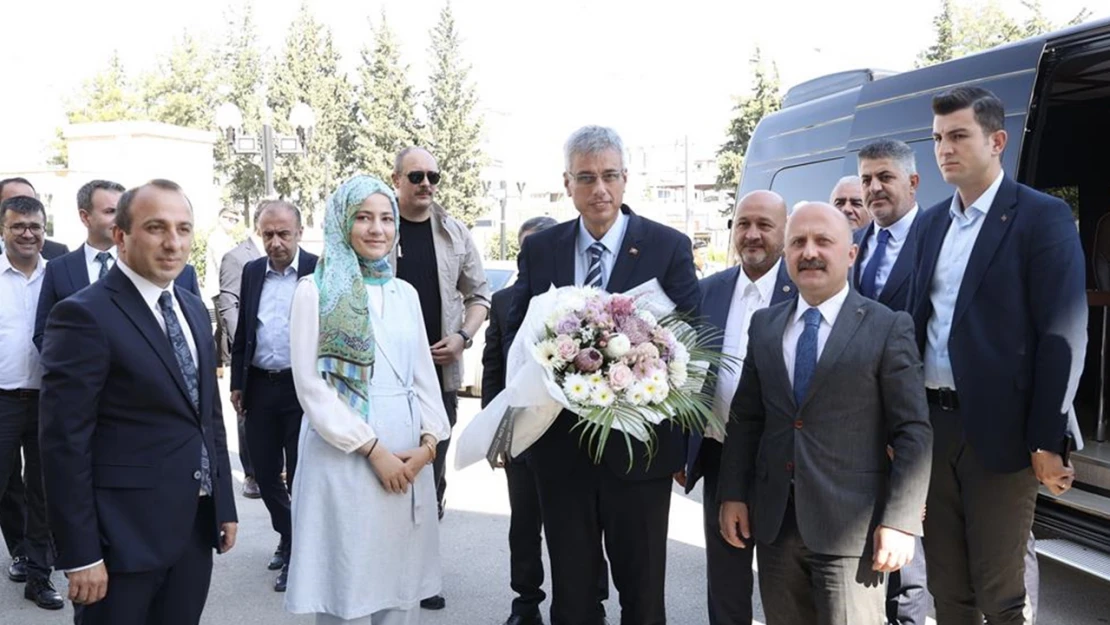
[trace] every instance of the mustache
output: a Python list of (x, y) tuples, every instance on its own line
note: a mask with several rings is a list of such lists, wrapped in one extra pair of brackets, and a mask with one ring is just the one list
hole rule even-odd
[(823, 261), (819, 259), (802, 259), (797, 262), (796, 267), (797, 271), (809, 270), (813, 269), (820, 270), (824, 270), (827, 268), (827, 264)]

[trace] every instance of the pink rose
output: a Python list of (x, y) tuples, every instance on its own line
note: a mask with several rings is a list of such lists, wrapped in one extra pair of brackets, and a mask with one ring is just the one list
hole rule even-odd
[(633, 315), (635, 312), (634, 300), (630, 297), (617, 295), (610, 298), (608, 305), (609, 312), (614, 317), (627, 317)]
[(595, 348), (589, 348), (579, 351), (574, 360), (574, 365), (580, 372), (587, 373), (592, 373), (598, 371), (601, 367), (603, 363), (603, 358), (601, 353)]
[(565, 335), (561, 335), (556, 340), (556, 348), (559, 359), (565, 362), (571, 362), (577, 355), (579, 351), (579, 344), (570, 337)]
[(616, 391), (621, 391), (628, 387), (635, 382), (635, 376), (632, 370), (628, 366), (618, 363), (610, 367), (608, 376), (610, 387)]

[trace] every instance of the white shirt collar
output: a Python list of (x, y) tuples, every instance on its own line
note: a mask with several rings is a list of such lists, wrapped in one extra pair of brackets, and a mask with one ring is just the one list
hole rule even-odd
[[(0, 275), (9, 271), (11, 271), (25, 277), (23, 273), (12, 265), (6, 253), (0, 253)], [(44, 272), (46, 263), (47, 261), (40, 255), (35, 269), (29, 279), (33, 280)]]
[[(291, 262), (281, 274), (282, 275), (287, 275), (291, 270), (294, 274), (298, 272), (299, 263), (299, 245)], [(267, 259), (266, 273), (279, 273), (272, 265), (269, 259)]]
[[(919, 211), (919, 206), (915, 203), (911, 210), (909, 211), (893, 224), (885, 229), (890, 232), (890, 236), (895, 240), (900, 242), (905, 240), (912, 225)], [(876, 229), (875, 234), (884, 229), (876, 223)]]
[[(83, 246), (85, 254), (86, 264), (91, 264), (95, 262), (96, 256), (102, 251), (86, 243)], [(109, 253), (114, 262), (118, 257), (117, 247), (114, 245), (105, 252)]]
[[(842, 289), (837, 293), (816, 307), (820, 312), (823, 319), (829, 326), (833, 325), (849, 293), (849, 287), (846, 281)], [(794, 316), (794, 323), (800, 322), (804, 313), (809, 309), (814, 307), (809, 305), (804, 298), (799, 295), (797, 302), (796, 312)]]
[(741, 265), (740, 274), (736, 287), (742, 293), (750, 283), (755, 285), (760, 297), (760, 301), (768, 301), (774, 289), (782, 260), (781, 256), (772, 267), (762, 276), (754, 282), (749, 278)]
[[(618, 210), (618, 214), (616, 219), (604, 236), (598, 241), (611, 253), (616, 254), (623, 238), (625, 227), (626, 217), (622, 210)], [(583, 220), (579, 217), (578, 229), (577, 250), (580, 255), (585, 254), (588, 248), (595, 242), (597, 242), (587, 229)]]
[(975, 211), (984, 216), (987, 215), (993, 203), (1005, 174), (1001, 170), (994, 181), (981, 196), (972, 203), (965, 211), (961, 211), (962, 202), (958, 191), (954, 194), (950, 206), (950, 213), (953, 219), (959, 219), (963, 221), (970, 221), (973, 216), (968, 213)]
[(157, 309), (159, 298), (164, 291), (168, 291), (173, 295), (173, 281), (168, 287), (164, 289), (153, 283), (133, 270), (123, 260), (118, 260), (116, 266), (130, 279), (137, 289), (145, 302), (153, 309)]

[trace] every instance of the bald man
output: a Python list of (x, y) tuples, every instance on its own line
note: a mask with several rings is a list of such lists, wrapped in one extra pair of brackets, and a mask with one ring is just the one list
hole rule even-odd
[[(734, 548), (750, 549), (756, 544), (763, 604), (768, 625), (845, 625), (885, 623), (885, 574), (902, 568), (915, 556), (915, 537), (922, 534), (921, 513), (928, 487), (932, 442), (927, 404), (921, 389), (924, 377), (910, 316), (893, 311), (848, 289), (847, 274), (857, 254), (847, 218), (829, 203), (806, 203), (797, 208), (787, 222), (785, 242), (787, 268), (800, 296), (754, 314), (740, 382), (732, 402), (720, 470), (720, 526), (724, 537)], [(887, 453), (887, 443), (894, 449), (893, 461)]]
[(842, 213), (848, 220), (853, 231), (857, 231), (870, 225), (872, 221), (872, 215), (865, 206), (863, 189), (861, 177), (856, 175), (849, 175), (839, 179), (830, 196), (830, 203)]
[[(782, 259), (787, 211), (783, 198), (772, 191), (753, 191), (740, 199), (735, 208), (733, 223), (732, 242), (738, 265), (699, 281), (702, 313), (712, 325), (723, 333), (721, 342), (713, 347), (740, 359), (745, 355), (750, 321), (756, 311), (792, 298), (797, 294)], [(706, 544), (708, 609), (710, 625), (751, 625), (753, 592), (752, 550), (734, 548), (722, 538), (718, 522), (718, 507), (715, 494), (718, 485), (724, 431), (710, 428), (703, 437), (695, 433), (689, 436), (686, 469), (675, 478), (689, 492), (704, 475), (703, 516)], [(714, 396), (713, 410), (722, 423), (726, 423), (740, 372), (738, 368), (719, 370), (716, 385), (705, 390)]]

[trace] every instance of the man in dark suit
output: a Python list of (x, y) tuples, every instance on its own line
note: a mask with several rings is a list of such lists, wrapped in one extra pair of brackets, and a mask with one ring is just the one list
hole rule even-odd
[[(912, 148), (903, 142), (890, 139), (880, 139), (864, 146), (858, 153), (858, 164), (865, 208), (873, 218), (872, 224), (854, 232), (853, 239), (859, 249), (851, 276), (852, 285), (861, 295), (877, 301), (896, 311), (907, 311), (916, 242), (916, 226), (919, 209), (915, 198), (920, 179)], [(888, 575), (886, 608), (888, 623), (894, 625), (925, 625), (929, 610), (926, 569), (919, 538), (915, 557), (907, 566)]]
[(958, 189), (955, 195), (919, 217), (916, 268), (910, 300), (925, 365), (925, 381), (936, 438), (925, 537), (929, 583), (939, 624), (987, 623), (1030, 623), (1023, 571), (1039, 482), (1058, 495), (1070, 488), (1075, 473), (1063, 458), (1069, 444), (1069, 414), (1085, 351), (1087, 318), (1084, 260), (1074, 218), (1068, 204), (1013, 181), (1002, 170), (1001, 155), (1007, 144), (1004, 106), (992, 93), (977, 87), (958, 87), (933, 97), (935, 155), (944, 179)]
[(846, 278), (856, 253), (847, 219), (829, 204), (809, 203), (794, 209), (786, 228), (786, 260), (800, 297), (754, 314), (740, 383), (734, 397), (721, 464), (719, 495), (722, 533), (732, 546), (749, 549), (757, 543), (761, 593), (768, 625), (850, 625), (885, 622), (883, 573), (900, 569), (913, 558), (928, 484), (932, 436), (922, 386), (922, 366), (914, 345), (913, 322), (907, 313), (895, 313), (849, 289)]
[[(600, 564), (596, 554), (603, 539), (615, 584), (619, 592), (623, 623), (654, 625), (665, 623), (664, 574), (671, 476), (682, 468), (684, 457), (683, 431), (666, 423), (656, 427), (657, 446), (649, 462), (644, 445), (634, 441), (629, 452), (621, 435), (611, 437), (603, 451), (600, 464), (595, 464), (572, 427), (578, 418), (564, 411), (524, 456), (536, 473), (552, 574), (552, 625), (596, 625), (604, 618), (596, 587)], [(677, 231), (634, 214), (622, 201), (627, 180), (621, 140), (612, 129), (588, 126), (573, 133), (566, 145), (565, 187), (581, 217), (528, 237), (519, 256), (519, 273), (510, 314), (508, 343), (520, 326), (531, 298), (555, 286), (592, 285), (617, 294), (656, 278), (681, 313), (697, 315), (699, 296), (689, 239)]]
[[(103, 180), (92, 180), (81, 187), (77, 194), (77, 203), (80, 217), (88, 232), (86, 242), (76, 250), (63, 255), (47, 265), (42, 289), (38, 303), (34, 334), (34, 343), (41, 351), (43, 334), (48, 316), (54, 305), (106, 275), (116, 262), (118, 252), (112, 236), (117, 204), (120, 197), (125, 190), (119, 183)], [(199, 295), (199, 287), (194, 267), (187, 264), (182, 272), (174, 281), (177, 286)]]
[[(772, 191), (754, 191), (744, 196), (737, 204), (732, 227), (734, 251), (741, 264), (701, 280), (701, 312), (708, 322), (722, 333), (721, 342), (713, 348), (738, 358), (744, 358), (751, 318), (756, 311), (792, 298), (797, 294), (782, 258), (787, 209), (782, 197)], [(706, 544), (707, 600), (710, 625), (752, 624), (752, 597), (754, 581), (751, 549), (739, 549), (728, 544), (721, 535), (716, 494), (720, 477), (720, 464), (724, 438), (724, 431), (709, 430), (704, 438), (696, 432), (689, 434), (686, 469), (677, 478), (688, 494), (703, 475), (703, 521)], [(728, 422), (732, 400), (740, 375), (739, 367), (719, 369), (715, 386), (705, 390), (714, 396), (713, 410), (723, 425)]]
[[(231, 353), (231, 402), (245, 421), (247, 439), (242, 443), (250, 447), (258, 483), (274, 529), (282, 537), (279, 544), (283, 565), (274, 583), (275, 591), (284, 592), (287, 584), (291, 539), (290, 495), (297, 463), (297, 446), (303, 412), (298, 401), (291, 372), (289, 321), (292, 299), (299, 278), (314, 273), (318, 257), (301, 249), (299, 245), (303, 231), (299, 209), (289, 202), (270, 202), (255, 221), (268, 256), (248, 262), (243, 270), (239, 317)], [(281, 480), (283, 466), (286, 472), (286, 480)]]
[[(257, 222), (262, 210), (274, 200), (262, 200), (257, 206), (251, 223), (255, 225), (255, 231), (245, 240), (221, 257), (219, 272), (219, 293), (215, 298), (218, 322), (222, 327), (222, 334), (228, 342), (227, 348), (230, 354), (231, 343), (234, 339), (239, 317), (241, 283), (244, 266), (249, 262), (264, 255), (263, 244), (257, 236)], [(239, 456), (244, 473), (243, 496), (252, 499), (261, 499), (261, 491), (255, 478), (255, 474), (248, 447), (245, 443), (247, 439), (244, 419), (240, 418), (238, 422), (238, 432), (240, 442)], [(280, 544), (268, 565), (269, 570), (279, 570), (283, 563)]]
[(85, 625), (196, 625), (200, 621), (211, 578), (213, 547), (224, 553), (234, 545), (237, 526), (226, 441), (215, 374), (216, 353), (208, 316), (201, 298), (172, 284), (184, 267), (193, 238), (193, 211), (178, 184), (156, 179), (123, 195), (118, 203), (114, 236), (120, 259), (104, 278), (57, 304), (48, 318), (42, 353), (44, 371), (40, 432), (50, 524), (58, 547), (57, 567), (69, 573), (69, 598), (75, 602), (75, 622)]

